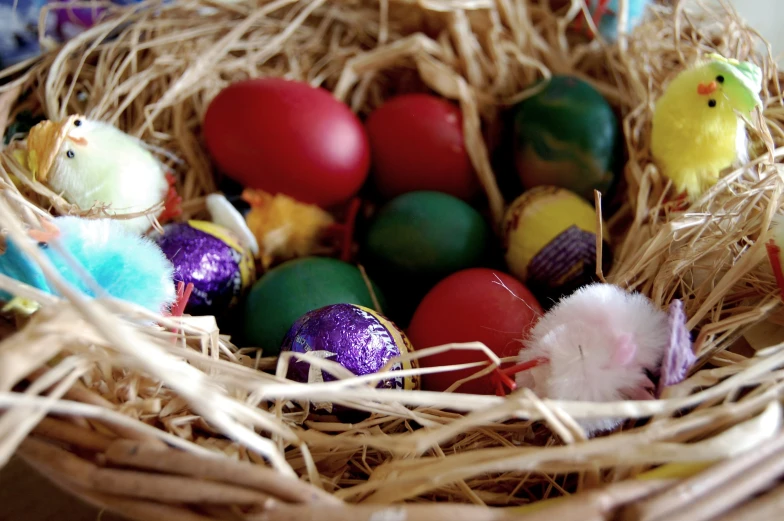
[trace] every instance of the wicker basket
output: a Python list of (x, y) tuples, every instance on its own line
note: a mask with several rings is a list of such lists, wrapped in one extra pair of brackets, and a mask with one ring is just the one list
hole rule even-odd
[[(41, 302), (41, 308), (30, 320), (9, 319), (0, 350), (0, 462), (16, 453), (63, 489), (97, 506), (137, 520), (463, 520), (758, 520), (780, 518), (783, 489), (775, 484), (784, 473), (784, 437), (781, 433), (784, 349), (776, 346), (745, 354), (736, 348), (751, 328), (780, 324), (778, 289), (764, 253), (771, 220), (782, 205), (781, 146), (784, 141), (784, 106), (774, 60), (758, 52), (759, 37), (724, 8), (687, 12), (685, 2), (655, 5), (633, 34), (612, 45), (573, 34), (573, 23), (587, 9), (583, 1), (509, 0), (291, 0), (216, 3), (186, 0), (139, 10), (114, 8), (109, 19), (37, 61), (3, 73), (7, 83), (0, 88), (0, 126), (6, 128), (23, 109), (40, 109), (53, 120), (78, 112), (111, 122), (173, 156), (187, 218), (204, 212), (204, 195), (215, 190), (209, 160), (199, 143), (201, 118), (210, 99), (228, 82), (254, 75), (285, 75), (327, 87), (363, 116), (393, 92), (430, 89), (461, 104), (468, 150), (486, 193), (489, 213), (498, 221), (506, 203), (498, 189), (485, 139), (503, 107), (527, 96), (534, 79), (554, 73), (573, 73), (593, 83), (622, 114), (628, 155), (622, 201), (610, 221), (616, 261), (607, 281), (646, 293), (662, 308), (673, 298), (683, 298), (698, 360), (689, 378), (655, 401), (594, 404), (541, 400), (525, 389), (504, 398), (401, 391), (395, 395), (352, 385), (350, 380), (303, 386), (257, 370), (274, 368), (277, 361), (235, 348), (208, 317), (154, 318), (160, 326), (138, 326), (119, 315), (138, 317), (142, 312), (121, 302), (83, 299), (43, 262), (41, 267), (64, 298), (56, 298), (0, 276), (0, 288)], [(667, 198), (669, 186), (649, 158), (651, 107), (667, 80), (702, 54), (713, 51), (762, 65), (765, 76), (764, 104), (751, 132), (757, 150), (748, 164), (731, 173), (687, 210)], [(46, 210), (73, 212), (67, 203), (33, 179), (6, 148), (0, 164), (0, 223), (18, 241)], [(295, 404), (326, 398), (374, 413), (369, 420), (350, 426), (299, 412)], [(574, 419), (621, 416), (629, 420), (618, 432), (588, 440)]]

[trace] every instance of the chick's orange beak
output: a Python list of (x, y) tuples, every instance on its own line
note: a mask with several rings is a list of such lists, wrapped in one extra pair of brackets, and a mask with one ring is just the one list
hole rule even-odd
[(708, 84), (700, 83), (697, 90), (700, 95), (709, 95), (716, 91), (718, 87), (716, 81), (713, 81)]
[(69, 135), (67, 138), (74, 143), (82, 146), (86, 146), (88, 143), (85, 137), (74, 137)]

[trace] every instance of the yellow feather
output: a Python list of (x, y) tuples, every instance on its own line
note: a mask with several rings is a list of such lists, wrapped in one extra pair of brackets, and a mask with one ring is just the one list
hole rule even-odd
[(29, 316), (35, 313), (40, 308), (40, 304), (32, 300), (18, 296), (11, 299), (2, 309), (3, 312), (14, 312), (23, 316)]
[(245, 218), (248, 227), (257, 239), (262, 265), (266, 268), (276, 259), (286, 260), (292, 258), (305, 256), (311, 253), (316, 245), (324, 229), (334, 223), (332, 216), (318, 206), (302, 203), (282, 194), (272, 195), (262, 191), (247, 189), (242, 196), (250, 203), (251, 209)]

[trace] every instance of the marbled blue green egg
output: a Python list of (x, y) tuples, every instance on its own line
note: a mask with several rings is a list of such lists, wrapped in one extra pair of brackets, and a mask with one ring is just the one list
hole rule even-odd
[(610, 105), (596, 89), (586, 82), (573, 76), (554, 76), (541, 91), (514, 106), (514, 150), (516, 167), (524, 187), (528, 189), (541, 185), (557, 186), (568, 189), (591, 200), (595, 189), (606, 194), (611, 186), (620, 163), (621, 135), (618, 121)]

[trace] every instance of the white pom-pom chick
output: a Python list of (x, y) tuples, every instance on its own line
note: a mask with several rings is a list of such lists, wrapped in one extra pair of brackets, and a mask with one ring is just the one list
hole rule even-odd
[[(111, 125), (79, 116), (71, 116), (61, 122), (43, 121), (31, 129), (27, 139), (27, 165), (33, 175), (71, 203), (86, 211), (95, 205), (110, 205), (109, 214), (118, 215), (145, 211), (162, 202), (175, 203), (167, 194), (170, 190), (170, 184), (162, 164), (134, 138)], [(130, 231), (142, 234), (152, 225), (148, 216), (119, 220)], [(161, 218), (162, 211), (154, 216)], [(172, 213), (177, 211), (166, 209)]]
[[(650, 392), (654, 387), (645, 370), (657, 373), (669, 340), (668, 314), (656, 307), (645, 295), (627, 292), (616, 286), (608, 284), (593, 284), (582, 288), (562, 300), (540, 319), (524, 342), (525, 346), (519, 353), (519, 363), (540, 361), (533, 367), (516, 375), (517, 386), (530, 388), (540, 397), (560, 400), (601, 402), (651, 398)], [(614, 429), (620, 423), (620, 419), (608, 418), (579, 422), (590, 433)]]

